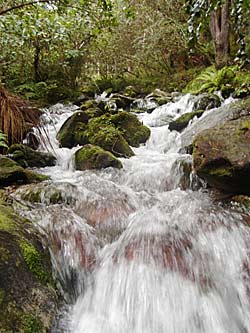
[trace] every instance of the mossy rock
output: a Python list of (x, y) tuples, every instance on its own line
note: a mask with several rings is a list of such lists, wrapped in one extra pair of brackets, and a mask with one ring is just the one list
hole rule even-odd
[(99, 108), (97, 107), (92, 107), (94, 108), (90, 108), (86, 110), (85, 109), (85, 113), (88, 115), (89, 119), (102, 116), (105, 112)]
[(32, 203), (39, 203), (47, 205), (60, 204), (73, 204), (76, 200), (75, 196), (72, 194), (76, 192), (75, 186), (68, 183), (53, 184), (53, 183), (47, 184), (49, 183), (42, 183), (38, 184), (32, 184), (21, 187), (14, 193), (23, 200), (28, 201)]
[(31, 171), (23, 168), (17, 163), (11, 159), (10, 159), (6, 157), (1, 157), (0, 160), (0, 187), (4, 187), (6, 186), (13, 185), (28, 184), (34, 182), (40, 182), (48, 179), (48, 177), (44, 175), (38, 174)]
[(132, 114), (128, 112), (122, 111), (117, 114), (112, 116), (110, 119), (111, 121), (115, 126), (117, 128), (122, 132), (123, 136), (125, 139), (129, 144), (130, 145), (134, 147), (138, 147), (141, 143), (145, 143), (148, 139), (150, 136), (150, 129), (142, 124), (135, 115)]
[(39, 233), (35, 230), (31, 222), (18, 216), (10, 207), (0, 202), (0, 333), (7, 333), (13, 332), (18, 333), (46, 333), (51, 332), (52, 326), (57, 310), (59, 300), (54, 285), (52, 277), (52, 269), (48, 251), (44, 249)]
[(118, 109), (123, 109), (123, 110), (131, 108), (130, 107), (130, 106), (134, 100), (134, 98), (124, 95), (116, 93), (112, 95), (112, 97), (111, 101), (113, 101), (116, 105)]
[(236, 203), (240, 205), (243, 208), (247, 210), (249, 210), (250, 208), (250, 197), (245, 195), (236, 195), (234, 196), (233, 196), (231, 200)]
[(23, 184), (28, 183), (28, 179), (24, 169), (22, 167), (12, 160), (6, 157), (1, 157), (0, 160), (0, 187), (7, 186), (14, 184)]
[(78, 135), (79, 131), (85, 130), (89, 120), (89, 117), (85, 112), (81, 111), (77, 111), (70, 117), (66, 120), (60, 129), (57, 135), (57, 139), (62, 147), (72, 148), (78, 144), (84, 144), (89, 143), (84, 141), (84, 140), (85, 139)]
[(250, 96), (250, 83), (244, 83), (239, 87), (237, 88), (233, 94), (233, 97), (236, 98), (244, 98), (248, 96)]
[(204, 112), (204, 110), (197, 110), (199, 111), (190, 112), (186, 113), (179, 117), (175, 120), (169, 123), (169, 130), (171, 131), (175, 130), (179, 132), (180, 132), (185, 128), (186, 128), (192, 118), (197, 117), (197, 118), (201, 117)]
[(173, 98), (171, 96), (168, 96), (164, 97), (156, 97), (155, 100), (158, 105), (161, 106), (173, 101)]
[(108, 116), (105, 115), (100, 117), (91, 119), (87, 131), (87, 136), (90, 143), (97, 146), (101, 147), (105, 150), (109, 151), (117, 157), (125, 157), (127, 158), (133, 156), (134, 154), (128, 143), (124, 138), (119, 129), (115, 127)]
[(193, 146), (194, 146), (193, 154), (195, 171), (197, 172), (198, 176), (206, 180), (209, 185), (218, 189), (224, 192), (235, 194), (250, 194), (250, 152), (249, 148), (250, 144), (250, 116), (246, 116), (235, 120), (228, 121), (222, 125), (203, 131), (195, 138)]
[(106, 104), (103, 100), (97, 101), (93, 99), (94, 100), (88, 100), (83, 103), (80, 107), (80, 109), (84, 111), (88, 111), (90, 109), (95, 109), (95, 108), (99, 109), (99, 113), (102, 113), (98, 115), (101, 115), (105, 113), (105, 110)]
[(122, 168), (122, 164), (112, 153), (108, 152), (97, 146), (91, 145), (90, 144), (84, 146), (75, 153), (75, 165), (77, 170), (82, 170), (82, 171), (90, 169), (101, 169), (111, 167), (118, 168), (118, 169)]
[(49, 166), (54, 166), (56, 163), (56, 158), (51, 154), (43, 152), (38, 152), (27, 146), (22, 144), (14, 144), (8, 149), (8, 153), (9, 157), (15, 161), (24, 168), (29, 167), (37, 167), (39, 168)]
[(220, 98), (216, 95), (211, 93), (205, 93), (198, 96), (194, 104), (194, 111), (201, 110), (207, 110), (215, 108), (218, 108), (221, 104)]
[(130, 98), (135, 98), (138, 94), (138, 89), (137, 91), (136, 87), (129, 85), (130, 86), (126, 86), (123, 91), (122, 94), (125, 96), (132, 97)]

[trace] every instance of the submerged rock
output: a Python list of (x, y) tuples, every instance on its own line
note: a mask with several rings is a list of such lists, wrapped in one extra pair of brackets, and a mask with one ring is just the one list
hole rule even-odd
[(249, 194), (250, 192), (250, 152), (249, 148), (250, 144), (250, 116), (246, 116), (239, 119), (229, 121), (223, 124), (202, 132), (197, 136), (194, 142), (194, 149), (193, 153), (194, 163), (194, 167), (198, 175), (202, 178), (206, 180), (208, 184), (224, 192), (232, 193)]
[(118, 168), (122, 168), (122, 163), (111, 153), (102, 149), (100, 147), (89, 144), (84, 146), (75, 153), (75, 165), (77, 170), (99, 169), (110, 167)]
[(72, 185), (68, 183), (53, 184), (53, 183), (49, 184), (47, 183), (33, 184), (22, 186), (14, 193), (23, 200), (28, 201), (31, 203), (41, 203), (46, 205), (61, 204), (61, 203), (66, 204), (73, 204), (76, 200), (76, 195), (74, 195), (76, 188)]
[(200, 117), (201, 117), (204, 112), (204, 110), (196, 110), (198, 111), (190, 112), (186, 113), (179, 117), (175, 120), (169, 123), (169, 129), (170, 131), (175, 130), (179, 132), (180, 132), (185, 128), (186, 128), (191, 119), (192, 119), (195, 117), (199, 118)]
[(52, 278), (52, 269), (48, 252), (42, 245), (41, 237), (30, 222), (20, 217), (8, 206), (0, 200), (0, 329), (1, 333), (11, 333), (9, 332), (22, 333), (33, 332), (46, 333), (51, 332), (52, 326), (58, 306), (58, 297), (55, 290)]
[(205, 93), (198, 96), (197, 99), (194, 104), (194, 111), (199, 110), (208, 110), (214, 108), (218, 108), (221, 104), (220, 98), (216, 95), (211, 93)]
[(56, 163), (56, 159), (52, 154), (43, 152), (36, 151), (29, 147), (22, 144), (14, 144), (8, 149), (8, 153), (10, 158), (15, 161), (24, 168), (29, 167), (36, 167), (41, 168), (39, 167), (54, 166)]
[(145, 143), (148, 139), (150, 135), (150, 129), (142, 124), (135, 115), (132, 114), (128, 112), (123, 111), (111, 117), (111, 121), (116, 127), (117, 128), (121, 130), (123, 134), (123, 136), (129, 144), (130, 145), (134, 147), (138, 147), (140, 143)]
[(48, 177), (43, 175), (37, 174), (29, 170), (27, 170), (23, 168), (17, 163), (11, 159), (6, 157), (0, 157), (0, 187), (9, 186), (9, 185), (18, 184), (28, 184), (34, 182), (38, 182), (49, 179), (48, 178)]

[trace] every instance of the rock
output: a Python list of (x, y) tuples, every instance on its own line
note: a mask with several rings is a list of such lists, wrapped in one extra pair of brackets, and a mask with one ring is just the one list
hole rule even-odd
[(37, 150), (41, 142), (39, 137), (31, 130), (26, 136), (27, 144), (29, 147), (35, 150)]
[(135, 98), (138, 94), (138, 93), (137, 89), (133, 86), (130, 85), (126, 87), (125, 88), (123, 91), (123, 95), (128, 97)]
[(179, 117), (175, 120), (169, 123), (169, 130), (171, 131), (175, 130), (179, 132), (180, 132), (185, 128), (186, 128), (190, 121), (192, 119), (195, 117), (199, 118), (204, 112), (204, 110), (196, 110), (198, 111), (190, 112), (186, 113)]
[(249, 210), (250, 208), (250, 197), (245, 195), (236, 195), (231, 198), (231, 200), (235, 203), (236, 203), (243, 208), (247, 210)]
[(99, 116), (105, 113), (105, 111), (106, 103), (104, 101), (100, 100), (101, 101), (91, 100), (87, 100), (86, 102), (81, 105), (80, 109), (84, 111), (88, 111), (90, 109), (99, 109)]
[(122, 168), (122, 163), (111, 153), (102, 149), (100, 147), (88, 144), (84, 146), (75, 153), (75, 165), (77, 170), (99, 169), (110, 167), (118, 168)]
[(86, 113), (82, 111), (77, 111), (79, 112), (76, 112), (64, 122), (57, 135), (57, 138), (62, 147), (72, 148), (78, 144), (82, 145), (88, 143), (86, 139), (83, 135), (79, 135), (79, 132), (81, 132), (85, 130), (88, 123), (89, 117)]
[(91, 144), (99, 146), (105, 150), (109, 151), (117, 157), (125, 157), (127, 158), (133, 156), (134, 154), (132, 150), (129, 146), (127, 142), (122, 135), (120, 130), (115, 127), (108, 116), (105, 115), (100, 117), (91, 119), (88, 126), (87, 131), (86, 129), (85, 134)]
[(142, 124), (135, 115), (132, 114), (128, 112), (122, 111), (124, 112), (120, 112), (117, 114), (112, 116), (110, 120), (115, 126), (117, 128), (121, 130), (125, 139), (129, 144), (130, 145), (134, 147), (138, 147), (140, 143), (145, 143), (148, 139), (150, 135), (150, 129)]
[(23, 200), (28, 201), (31, 203), (41, 203), (46, 205), (61, 204), (61, 203), (66, 204), (71, 204), (75, 202), (77, 198), (74, 194), (76, 190), (74, 186), (68, 183), (53, 184), (43, 183), (38, 184), (32, 184), (20, 187), (19, 189), (15, 191), (15, 195), (19, 197)]
[(155, 100), (158, 105), (161, 106), (170, 102), (173, 100), (172, 97), (168, 96), (166, 97), (156, 97)]
[(27, 175), (26, 175), (25, 171), (22, 167), (12, 160), (6, 157), (1, 157), (0, 160), (0, 187), (7, 186), (14, 184), (23, 184), (28, 183)]
[(211, 112), (209, 112), (201, 118), (191, 124), (181, 135), (182, 147), (187, 147), (192, 145), (194, 138), (200, 133), (204, 130), (211, 128), (219, 124), (223, 124), (228, 121), (241, 118), (250, 114), (250, 98), (233, 103), (221, 106), (217, 109), (215, 109)]
[(52, 277), (52, 269), (48, 251), (44, 249), (41, 235), (36, 231), (31, 223), (15, 214), (12, 208), (0, 201), (0, 329), (1, 333), (8, 333), (12, 332), (19, 333), (35, 332), (44, 333), (51, 332), (58, 306), (59, 300), (54, 285)]
[(134, 98), (120, 94), (116, 93), (114, 94), (112, 94), (111, 101), (115, 102), (116, 105), (118, 109), (129, 109), (130, 106), (134, 100)]
[(72, 104), (76, 105), (80, 107), (83, 103), (87, 101), (89, 98), (86, 94), (81, 94)]
[(166, 92), (161, 90), (157, 88), (158, 89), (156, 89), (151, 93), (149, 95), (148, 94), (146, 98), (163, 98), (161, 97), (166, 98), (172, 98), (172, 96), (167, 93)]
[(250, 96), (250, 85), (249, 83), (245, 83), (243, 84), (238, 88), (236, 90), (233, 94), (233, 98), (244, 98), (248, 96)]
[(13, 160), (6, 157), (0, 157), (0, 187), (8, 186), (11, 185), (16, 184), (16, 185), (32, 183), (33, 182), (39, 182), (45, 180), (49, 179), (48, 178), (47, 176), (37, 174), (29, 170), (27, 170), (23, 168)]
[(49, 166), (54, 166), (56, 163), (56, 159), (53, 155), (49, 153), (41, 152), (36, 151), (29, 147), (21, 144), (13, 144), (8, 150), (8, 157), (15, 161), (24, 168), (29, 167), (37, 167), (39, 168)]
[(227, 193), (244, 194), (250, 194), (250, 152), (249, 148), (250, 144), (250, 116), (246, 116), (239, 119), (229, 121), (223, 124), (202, 132), (195, 138), (193, 155), (194, 161), (194, 167), (199, 177), (205, 179), (209, 185)]
[(86, 110), (85, 111), (86, 114), (88, 115), (89, 119), (102, 116), (104, 113), (100, 108), (96, 107), (94, 108), (90, 108)]
[(199, 110), (207, 110), (215, 108), (218, 108), (221, 104), (220, 98), (217, 95), (208, 93), (205, 93), (198, 96), (197, 99), (194, 104), (194, 111)]

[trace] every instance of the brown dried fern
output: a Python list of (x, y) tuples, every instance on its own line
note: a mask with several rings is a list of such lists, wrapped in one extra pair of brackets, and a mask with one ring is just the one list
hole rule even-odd
[(25, 135), (30, 128), (38, 126), (41, 113), (38, 109), (31, 107), (28, 102), (25, 101), (19, 97), (11, 94), (8, 90), (1, 86), (0, 87), (0, 131), (6, 134), (8, 139), (9, 145), (22, 142)]

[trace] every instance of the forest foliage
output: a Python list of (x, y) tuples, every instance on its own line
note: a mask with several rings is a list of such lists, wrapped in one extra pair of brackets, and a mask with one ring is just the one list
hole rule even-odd
[(221, 20), (225, 5), (230, 5), (227, 19), (230, 27), (228, 56), (226, 65), (241, 64), (248, 66), (247, 61), (250, 55), (249, 40), (250, 30), (248, 17), (250, 0), (191, 0), (187, 1), (181, 0), (49, 0), (38, 1), (25, 0), (0, 0), (0, 81), (14, 92), (22, 95), (29, 99), (45, 99), (51, 101), (73, 96), (86, 82), (92, 81), (96, 82), (107, 81), (117, 82), (136, 83), (146, 87), (160, 86), (168, 90), (180, 90), (205, 67), (216, 64), (217, 46), (211, 28), (212, 14)]

